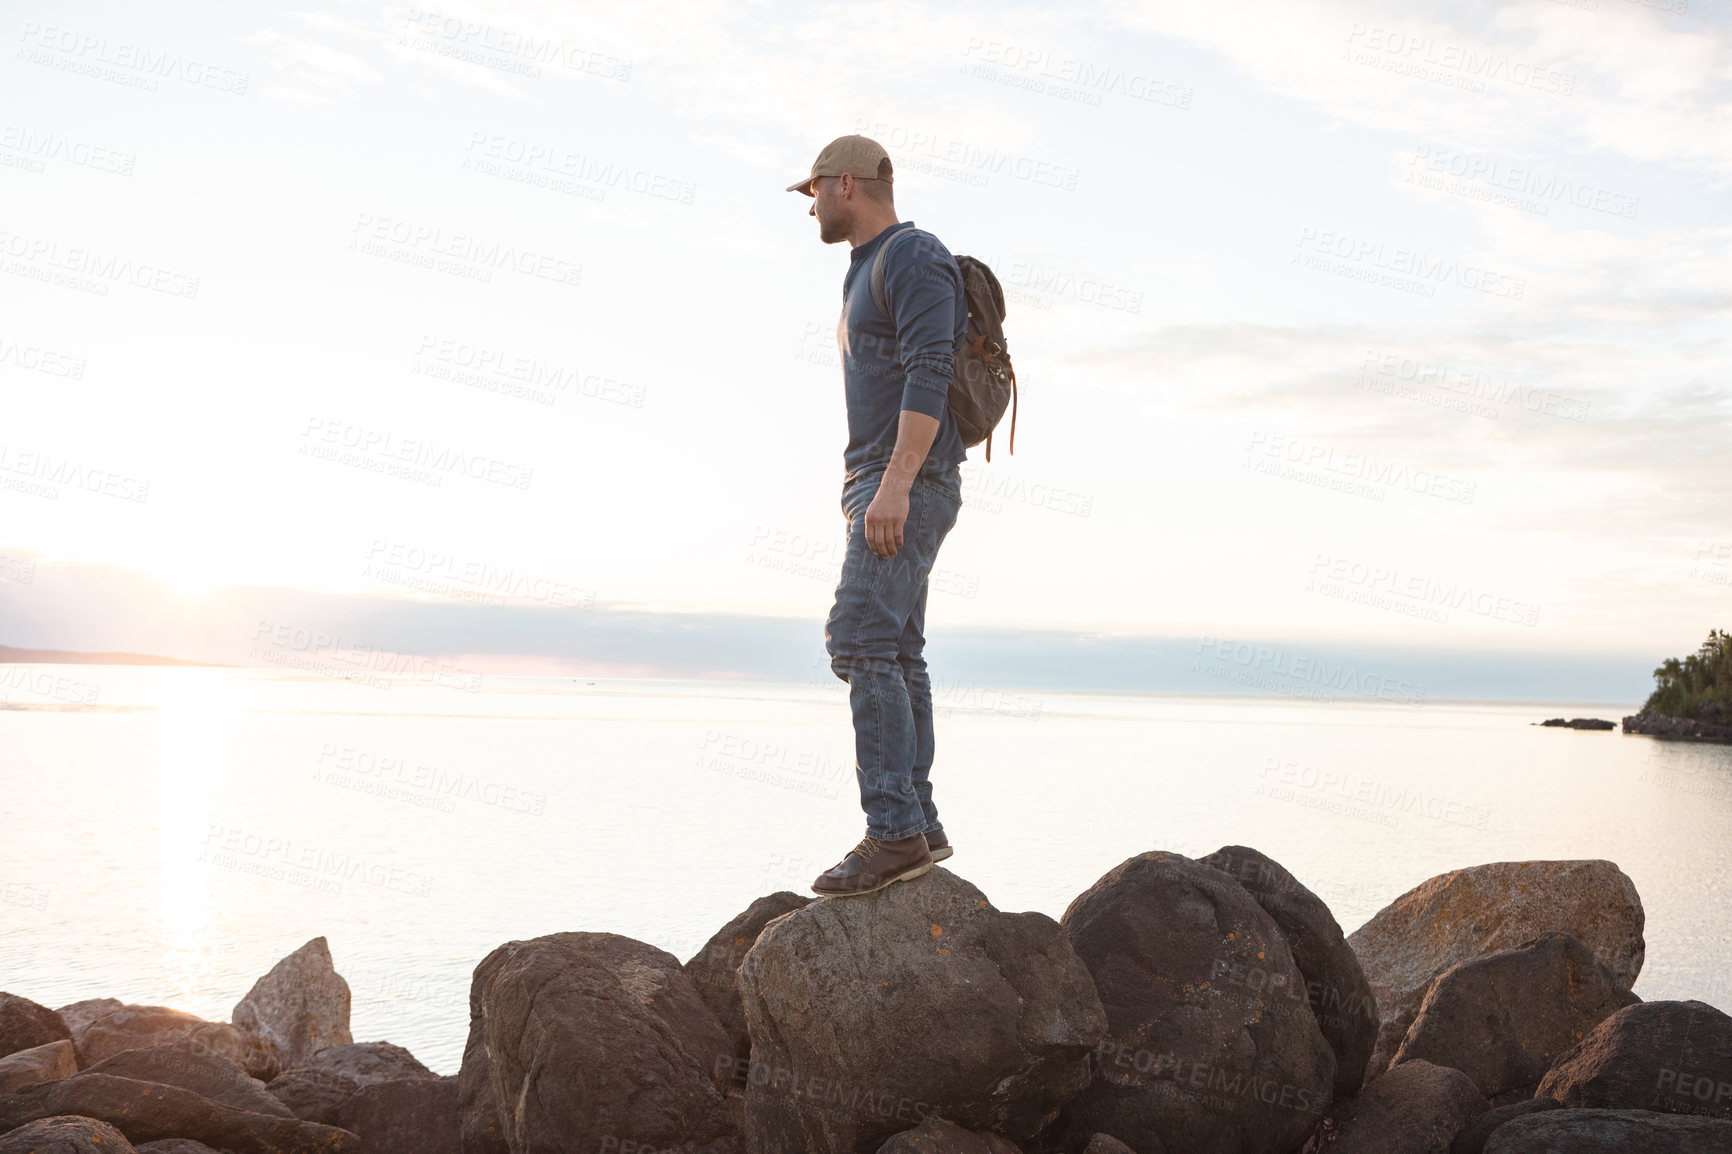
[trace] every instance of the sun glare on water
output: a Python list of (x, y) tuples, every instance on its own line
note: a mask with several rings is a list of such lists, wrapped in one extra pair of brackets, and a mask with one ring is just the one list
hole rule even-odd
[(210, 794), (216, 731), (228, 724), (220, 679), (202, 670), (175, 670), (165, 680), (157, 714), (159, 733), (154, 814), (160, 841), (160, 870), (156, 906), (162, 925), (173, 988), (163, 992), (186, 1002), (196, 996), (209, 963), (207, 949), (211, 925), (209, 898), (212, 865), (202, 859), (210, 824)]

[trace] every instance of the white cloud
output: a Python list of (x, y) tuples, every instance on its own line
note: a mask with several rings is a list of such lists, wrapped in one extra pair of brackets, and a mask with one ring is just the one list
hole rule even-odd
[[(264, 48), (274, 69), (289, 76), (289, 82), (273, 86), (275, 91), (286, 97), (322, 103), (328, 103), (350, 98), (358, 88), (378, 85), (384, 81), (382, 75), (360, 55), (332, 47), (312, 38), (267, 27), (248, 36), (245, 42)], [(312, 20), (313, 31), (330, 33), (335, 30), (331, 20)]]

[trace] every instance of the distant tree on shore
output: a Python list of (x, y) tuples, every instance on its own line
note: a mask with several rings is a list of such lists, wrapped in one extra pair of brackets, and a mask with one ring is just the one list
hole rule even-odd
[(1643, 709), (1670, 716), (1721, 724), (1732, 724), (1732, 634), (1715, 628), (1695, 654), (1682, 659), (1670, 658), (1654, 671), (1657, 687)]

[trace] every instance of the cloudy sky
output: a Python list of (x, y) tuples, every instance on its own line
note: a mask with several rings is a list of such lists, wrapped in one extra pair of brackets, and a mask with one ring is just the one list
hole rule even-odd
[(833, 135), (865, 131), (892, 151), (900, 214), (995, 267), (1011, 298), (1007, 329), (1022, 385), (1016, 450), (965, 464), (965, 508), (934, 583), (933, 627), (1126, 639), (1248, 638), (1301, 645), (1512, 655), (1620, 655), (1638, 675), (1725, 622), (1732, 565), (1728, 309), (1732, 284), (1732, 6), (1710, 0), (1541, 0), (1388, 5), (1307, 0), (1171, 5), (440, 4), (311, 3), (178, 5), (172, 14), (81, 2), (15, 8), (0, 83), (0, 644), (213, 655), (243, 648), (261, 597), (301, 625), (414, 609), (398, 648), (581, 658), (475, 628), (477, 608), (559, 621), (766, 622), (764, 637), (820, 624), (835, 584), (844, 425), (834, 331), (847, 250), (820, 245), (804, 198), (782, 192)]

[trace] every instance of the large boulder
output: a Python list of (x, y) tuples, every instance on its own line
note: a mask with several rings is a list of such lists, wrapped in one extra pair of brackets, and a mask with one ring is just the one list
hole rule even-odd
[(86, 1072), (62, 1081), (30, 1086), (0, 1100), (0, 1132), (34, 1120), (62, 1115), (76, 1115), (108, 1122), (134, 1143), (177, 1137), (189, 1137), (234, 1154), (361, 1154), (360, 1138), (344, 1131), (280, 1116), (231, 1109), (182, 1088), (99, 1073)]
[(509, 1154), (502, 1114), (494, 1095), (492, 1062), (488, 1054), (482, 999), (482, 985), (478, 980), (482, 966), (477, 966), (472, 982), (470, 997), (470, 1025), (458, 1076), (459, 1124), (464, 1154)]
[(8, 1094), (25, 1085), (40, 1082), (56, 1081), (76, 1074), (78, 1069), (74, 1045), (68, 1038), (17, 1051), (0, 1058), (0, 1095)]
[(88, 1027), (97, 1019), (115, 1010), (122, 1008), (126, 1004), (115, 998), (96, 998), (83, 1000), (60, 1007), (57, 1011), (77, 1042), (81, 1038)]
[(1444, 972), (1432, 985), (1392, 1062), (1420, 1059), (1466, 1072), (1488, 1099), (1518, 1091), (1527, 1098), (1555, 1060), (1613, 1012), (1641, 1000), (1617, 983), (1610, 970), (1572, 935), (1554, 931), (1512, 950), (1501, 951), (1459, 964)]
[(915, 1128), (896, 1133), (879, 1147), (876, 1154), (1022, 1154), (1018, 1146), (995, 1134), (970, 1131), (942, 1119), (932, 1118)]
[(1065, 1112), (1069, 1145), (1080, 1146), (1096, 1131), (1109, 1133), (1137, 1150), (1159, 1143), (1169, 1150), (1228, 1150), (1244, 1154), (1284, 1154), (1304, 1140), (1330, 1102), (1337, 1063), (1304, 993), (1306, 983), (1276, 922), (1231, 875), (1175, 853), (1155, 851), (1123, 861), (1072, 902), (1062, 921), (1071, 942), (1093, 977), (1106, 1011), (1110, 1034), (1097, 1053), (1093, 1081)]
[(1549, 1098), (1530, 1098), (1496, 1107), (1478, 1116), (1452, 1140), (1448, 1154), (1481, 1154), (1491, 1134), (1503, 1125), (1527, 1114), (1550, 1109), (1561, 1109), (1560, 1104)]
[(281, 1056), (283, 1068), (303, 1066), (322, 1049), (353, 1043), (350, 1028), (351, 993), (345, 980), (336, 973), (325, 937), (317, 937), (282, 959), (255, 983), (247, 995), (235, 1006), (230, 1019), (237, 1026), (273, 1043)]
[(60, 1040), (71, 1040), (74, 1036), (60, 1014), (27, 998), (9, 993), (0, 992), (0, 1057)]
[(1343, 1102), (1334, 1113), (1334, 1142), (1327, 1148), (1330, 1154), (1448, 1154), (1454, 1138), (1490, 1106), (1469, 1078), (1460, 1071), (1416, 1059), (1394, 1067), (1369, 1082), (1360, 1096)]
[(456, 1077), (436, 1077), (367, 1082), (341, 1105), (337, 1125), (362, 1137), (366, 1154), (463, 1154)]
[[(732, 1062), (732, 1044), (672, 955), (633, 939), (607, 933), (563, 933), (499, 946), (476, 968), (472, 990), (472, 1042), (478, 1028), (490, 1093), (496, 1107), (495, 1123), (513, 1154), (593, 1151), (607, 1138), (621, 1145), (628, 1140), (652, 1150), (712, 1142), (735, 1132), (737, 1123), (726, 1102), (726, 1077)], [(473, 1078), (461, 1106), (466, 1115), (475, 1103)], [(459, 1125), (465, 1130), (480, 1121), (466, 1116)]]
[(696, 955), (685, 963), (684, 968), (702, 998), (715, 1014), (734, 1044), (735, 1057), (742, 1059), (749, 1057), (750, 1045), (738, 982), (738, 968), (765, 926), (774, 919), (808, 904), (813, 900), (786, 890), (758, 898), (745, 910), (720, 929)]
[(417, 1079), (434, 1079), (438, 1077), (405, 1048), (386, 1042), (348, 1044), (323, 1050), (308, 1063), (309, 1067), (326, 1070), (346, 1076), (360, 1084)]
[(83, 1046), (83, 1038), (89, 1027), (95, 1020), (123, 1007), (125, 1003), (113, 998), (96, 998), (83, 1000), (59, 1007), (57, 1011), (70, 1032), (81, 1063), (85, 1061)]
[[(438, 1080), (438, 1076), (413, 1057), (407, 1049), (387, 1042), (351, 1044), (324, 1049), (307, 1065), (283, 1072), (267, 1087), (297, 1118), (347, 1128), (342, 1121), (342, 1107), (365, 1084)], [(456, 1103), (456, 1087), (454, 1078), (451, 1084), (453, 1110)]]
[(0, 1135), (0, 1154), (137, 1154), (136, 1150), (121, 1132), (105, 1122), (81, 1116), (56, 1116), (36, 1120)]
[(937, 1115), (970, 1130), (987, 1130), (1025, 1146), (1052, 1123), (1064, 1103), (1088, 1083), (1090, 1052), (1105, 1036), (1106, 1019), (1089, 973), (1056, 923), (1041, 913), (1000, 913), (974, 886), (941, 867), (919, 878), (871, 894), (818, 900), (773, 922), (761, 934), (738, 971), (752, 1045), (749, 1064), (729, 1063), (745, 1085), (748, 1145), (761, 1154), (872, 1154), (890, 1135)]
[(1562, 1109), (1521, 1117), (1495, 1130), (1484, 1147), (1484, 1154), (1732, 1154), (1732, 1121), (1635, 1110)]
[(183, 1038), (173, 1043), (121, 1052), (88, 1067), (88, 1072), (177, 1086), (234, 1109), (292, 1118), (292, 1112), (268, 1091), (263, 1082), (250, 1076), (234, 1061), (206, 1049), (194, 1040)]
[(1234, 877), (1274, 921), (1287, 942), (1304, 982), (1304, 993), (1322, 1033), (1337, 1059), (1333, 1093), (1338, 1098), (1358, 1093), (1377, 1038), (1380, 1021), (1374, 993), (1340, 927), (1325, 903), (1278, 863), (1253, 848), (1228, 845), (1199, 860)]
[(88, 1066), (125, 1051), (169, 1044), (186, 1040), (205, 1050), (234, 1061), (251, 1076), (267, 1081), (280, 1071), (279, 1055), (273, 1043), (227, 1023), (206, 1021), (191, 1014), (161, 1006), (122, 1005), (91, 1019), (81, 1032), (76, 1033), (81, 1062)]
[(1626, 1006), (1609, 1016), (1555, 1063), (1541, 1081), (1536, 1093), (1573, 1108), (1653, 1111), (1732, 1118), (1732, 1017), (1700, 1001), (1657, 1001)]
[(1432, 982), (1451, 966), (1486, 954), (1517, 947), (1550, 931), (1563, 931), (1577, 938), (1609, 969), (1618, 986), (1633, 988), (1645, 954), (1643, 907), (1632, 881), (1612, 862), (1600, 860), (1539, 860), (1491, 863), (1453, 871), (1432, 878), (1402, 895), (1347, 938), (1374, 990), (1383, 1021), (1367, 1076), (1380, 1073), (1399, 1047)]
[(221, 1154), (221, 1152), (195, 1140), (180, 1138), (172, 1138), (145, 1143), (137, 1147), (137, 1154)]
[(1082, 1154), (1164, 1154), (1159, 1146), (1146, 1147), (1144, 1151), (1138, 1152), (1111, 1136), (1103, 1133), (1093, 1134)]
[(359, 1081), (347, 1074), (317, 1067), (302, 1067), (282, 1073), (268, 1084), (267, 1090), (298, 1119), (337, 1126), (336, 1118), (341, 1107), (362, 1085)]

